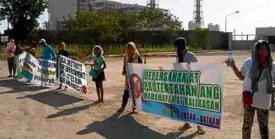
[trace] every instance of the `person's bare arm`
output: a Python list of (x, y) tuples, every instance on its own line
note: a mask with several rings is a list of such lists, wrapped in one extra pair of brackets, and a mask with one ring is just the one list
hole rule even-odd
[(103, 66), (102, 70), (105, 70), (107, 66), (106, 65), (105, 60), (103, 63)]
[[(234, 73), (236, 77), (242, 81), (244, 80), (244, 76), (243, 76), (241, 71), (239, 70), (235, 64), (235, 62), (233, 59), (232, 64), (233, 65), (232, 68)], [(225, 62), (227, 65), (228, 66), (229, 65), (229, 61), (227, 60), (225, 60)]]
[(235, 74), (237, 78), (239, 78), (242, 82), (244, 79), (244, 77), (241, 72), (237, 67), (235, 64), (233, 67), (232, 67)]

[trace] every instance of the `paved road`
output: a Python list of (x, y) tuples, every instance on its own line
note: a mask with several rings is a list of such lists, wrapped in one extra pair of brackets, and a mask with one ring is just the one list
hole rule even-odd
[[(91, 93), (89, 100), (74, 92), (62, 92), (56, 93), (55, 89), (43, 88), (26, 84), (24, 80), (19, 81), (12, 79), (2, 78), (8, 75), (5, 62), (0, 62), (0, 65), (3, 70), (0, 74), (0, 139), (64, 139), (100, 139), (104, 138), (111, 139), (162, 139), (183, 138), (208, 139), (212, 138), (223, 139), (237, 139), (241, 138), (242, 115), (242, 109), (240, 100), (241, 82), (234, 77), (231, 71), (222, 65), (222, 61), (226, 57), (221, 55), (219, 56), (199, 56), (199, 61), (203, 63), (219, 64), (224, 67), (224, 108), (222, 124), (222, 130), (206, 129), (206, 135), (202, 136), (197, 136), (195, 127), (185, 132), (179, 132), (177, 129), (181, 123), (143, 113), (136, 115), (129, 114), (130, 107), (121, 115), (117, 115), (116, 110), (120, 107), (121, 101), (121, 97), (123, 89), (123, 77), (121, 74), (122, 62), (122, 58), (107, 58), (107, 64), (106, 75), (107, 81), (104, 83), (106, 103), (98, 105), (92, 104), (96, 99), (94, 84), (89, 77), (88, 89)], [(152, 63), (165, 64), (173, 62), (175, 58), (167, 57), (165, 58), (149, 58), (147, 63)], [(270, 114), (270, 124), (271, 138), (275, 138), (275, 115), (272, 111)], [(255, 121), (252, 134), (254, 139), (260, 138), (256, 119)], [(238, 64), (249, 55), (235, 56)]]

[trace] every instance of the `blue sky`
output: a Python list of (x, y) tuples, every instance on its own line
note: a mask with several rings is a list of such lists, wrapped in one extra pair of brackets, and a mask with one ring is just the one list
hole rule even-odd
[[(235, 28), (237, 34), (241, 34), (242, 31), (245, 34), (255, 34), (255, 27), (266, 27), (275, 26), (275, 16), (273, 8), (275, 4), (275, 0), (203, 0), (203, 10), (205, 26), (209, 23), (219, 24), (222, 31), (224, 30), (225, 23), (225, 16), (230, 13), (234, 12), (238, 10), (241, 13), (233, 15), (228, 18), (228, 25), (227, 30), (232, 32)], [(156, 0), (160, 2), (159, 3), (160, 8), (169, 9), (173, 14), (177, 15), (182, 22), (185, 29), (188, 29), (188, 23), (193, 17), (194, 4), (194, 0)], [(148, 0), (114, 0), (127, 3), (136, 3), (141, 5), (145, 5)], [(47, 11), (44, 14), (40, 16), (39, 20), (41, 23), (47, 21)], [(0, 26), (0, 30), (4, 30), (7, 26), (5, 20)]]

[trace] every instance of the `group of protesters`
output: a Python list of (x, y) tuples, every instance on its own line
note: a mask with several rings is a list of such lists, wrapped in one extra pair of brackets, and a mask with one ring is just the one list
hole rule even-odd
[(22, 44), (20, 42), (16, 45), (14, 40), (12, 38), (7, 44), (7, 46), (5, 50), (7, 56), (8, 68), (9, 73), (8, 78), (12, 77), (17, 78), (22, 78), (18, 75), (16, 75), (16, 71), (20, 71), (21, 70), (19, 65), (19, 55), (23, 53), (25, 51), (34, 56), (35, 58), (36, 54), (36, 46), (37, 46), (35, 42), (32, 42), (30, 46), (30, 47), (23, 48)]
[[(274, 81), (275, 70), (274, 69), (274, 65), (271, 54), (271, 49), (268, 41), (258, 40), (253, 46), (251, 57), (245, 60), (240, 70), (236, 67), (234, 60), (225, 60), (225, 62), (228, 66), (232, 66), (233, 71), (238, 78), (243, 81), (243, 86), (242, 99), (244, 112), (242, 134), (243, 139), (250, 139), (252, 126), (255, 112), (257, 110), (258, 122), (260, 127), (260, 131), (262, 139), (268, 139), (269, 137), (268, 121), (272, 88)], [(97, 103), (104, 103), (103, 94), (104, 96), (103, 81), (106, 80), (104, 71), (107, 67), (103, 56), (104, 52), (102, 48), (98, 45), (94, 47), (92, 55), (93, 57), (93, 63), (84, 65), (91, 65), (90, 75), (92, 76), (96, 86), (96, 90), (98, 98)], [(126, 67), (127, 63), (138, 63), (142, 65), (143, 61), (134, 42), (129, 42), (126, 46), (126, 50), (124, 60), (124, 64), (122, 68), (122, 74), (125, 78), (124, 92), (122, 96), (122, 103), (121, 108), (116, 112), (123, 112), (126, 107), (128, 100), (131, 95), (129, 87), (129, 80), (127, 74), (127, 69)], [(9, 77), (15, 76), (17, 64), (18, 64), (18, 55), (25, 51), (36, 57), (35, 49), (37, 44), (33, 43), (30, 48), (24, 49), (19, 45), (16, 46), (14, 40), (10, 40), (6, 49), (9, 72)], [(179, 37), (173, 43), (177, 55), (175, 63), (182, 63), (199, 62), (195, 54), (188, 50), (187, 44), (185, 38)], [(46, 40), (41, 38), (39, 44), (43, 46), (42, 54), (39, 58), (47, 60), (54, 60), (58, 58), (51, 46), (47, 45)], [(66, 50), (66, 46), (63, 41), (60, 46), (58, 55), (62, 55), (68, 57), (68, 53)], [(137, 114), (135, 99), (132, 98), (132, 109), (134, 114)], [(186, 123), (178, 129), (185, 130), (191, 128), (190, 123)], [(201, 126), (197, 126), (199, 134), (205, 134), (204, 130)], [(58, 90), (62, 88), (62, 83), (57, 89)]]

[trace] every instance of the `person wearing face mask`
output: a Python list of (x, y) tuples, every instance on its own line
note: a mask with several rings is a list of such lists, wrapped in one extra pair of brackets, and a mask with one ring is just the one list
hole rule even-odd
[[(188, 50), (188, 49), (186, 45), (186, 40), (182, 37), (180, 37), (176, 39), (173, 43), (174, 47), (175, 46), (177, 54), (176, 61), (176, 63), (183, 63), (198, 62), (196, 55), (192, 52)], [(191, 125), (189, 123), (185, 123), (183, 126), (179, 127), (179, 130), (186, 130), (191, 128)], [(201, 126), (197, 126), (198, 130), (198, 133), (201, 135), (205, 134), (205, 132), (203, 128)]]
[(252, 52), (252, 66), (250, 70), (246, 73), (244, 81), (244, 90), (242, 94), (242, 98), (244, 111), (244, 118), (242, 130), (242, 139), (251, 139), (251, 131), (253, 123), (255, 112), (257, 112), (257, 117), (259, 125), (261, 137), (263, 139), (269, 139), (269, 129), (268, 127), (269, 111), (271, 104), (271, 99), (272, 87), (274, 83), (274, 72), (275, 74), (274, 63), (271, 54), (271, 50), (270, 46), (268, 42), (263, 40), (259, 40), (254, 44)]

